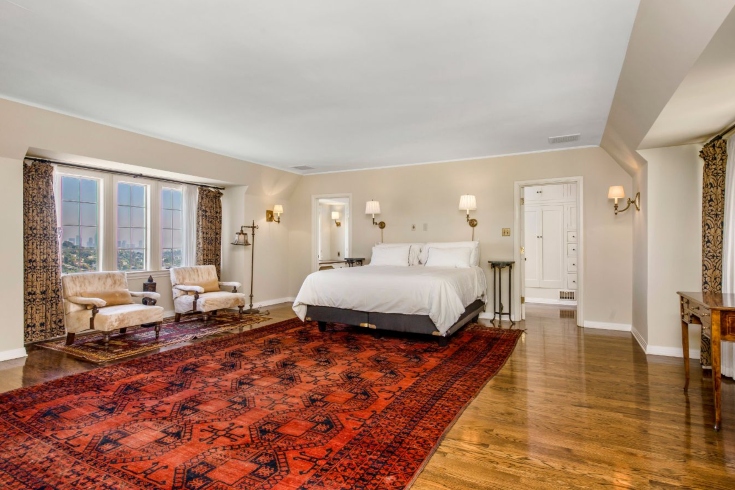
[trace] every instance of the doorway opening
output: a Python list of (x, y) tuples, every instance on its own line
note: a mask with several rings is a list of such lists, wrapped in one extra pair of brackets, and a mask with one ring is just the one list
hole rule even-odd
[(520, 264), (517, 271), (519, 303), (514, 311), (520, 311), (521, 318), (525, 320), (525, 303), (560, 305), (568, 309), (576, 307), (577, 325), (583, 325), (583, 276), (582, 177), (565, 178), (515, 182), (515, 188), (516, 244), (515, 261)]
[(312, 209), (313, 213), (313, 228), (312, 267), (313, 271), (335, 268), (340, 268), (346, 265), (345, 258), (350, 257), (351, 247), (351, 195), (330, 195), (328, 196), (314, 196)]

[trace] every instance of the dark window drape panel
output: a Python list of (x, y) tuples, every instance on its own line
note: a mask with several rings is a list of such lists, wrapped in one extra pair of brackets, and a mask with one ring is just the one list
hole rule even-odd
[[(726, 141), (718, 136), (704, 146), (699, 155), (704, 161), (703, 175), (702, 218), (702, 292), (722, 292), (722, 266), (725, 190), (725, 179), (727, 156)], [(711, 359), (710, 340), (702, 334), (700, 363), (705, 367), (711, 367)]]
[(24, 342), (34, 342), (64, 335), (65, 331), (62, 302), (60, 256), (53, 182), (53, 166), (44, 163), (26, 161), (24, 165), (23, 180), (24, 271)]
[(221, 255), (221, 248), (222, 208), (221, 199), (222, 193), (215, 189), (199, 187), (197, 207), (196, 226), (197, 243), (196, 258), (197, 265), (215, 265), (217, 272), (217, 276), (220, 277)]

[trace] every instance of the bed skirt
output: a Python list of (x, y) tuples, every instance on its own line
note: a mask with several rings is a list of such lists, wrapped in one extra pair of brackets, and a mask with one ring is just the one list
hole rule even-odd
[(341, 323), (373, 329), (422, 334), (447, 337), (451, 335), (466, 324), (477, 319), (485, 307), (485, 303), (478, 299), (468, 306), (457, 321), (443, 335), (437, 330), (435, 325), (428, 315), (413, 315), (389, 313), (367, 312), (329, 307), (307, 305), (306, 321), (315, 321), (319, 323), (319, 327), (322, 331), (326, 323)]

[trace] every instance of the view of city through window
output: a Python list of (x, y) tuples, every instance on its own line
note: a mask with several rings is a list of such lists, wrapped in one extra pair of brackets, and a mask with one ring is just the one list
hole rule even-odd
[(147, 223), (147, 201), (146, 196), (147, 186), (121, 182), (117, 186), (117, 269), (121, 271), (146, 270), (146, 251), (147, 239), (146, 235)]
[(178, 267), (182, 265), (182, 204), (183, 198), (181, 190), (166, 188), (162, 188), (162, 201), (161, 205), (162, 211), (161, 239), (162, 269), (169, 269), (172, 267)]
[[(56, 197), (60, 212), (60, 240), (62, 259), (62, 273), (90, 272), (109, 267), (102, 258), (110, 255), (115, 261), (112, 266), (121, 271), (144, 271), (149, 267), (165, 269), (183, 266), (183, 190), (158, 184), (142, 184), (119, 181), (109, 182), (116, 193), (103, 189), (105, 180), (101, 178), (61, 174), (60, 179), (60, 188)], [(108, 205), (113, 207), (115, 216), (110, 225), (113, 230), (104, 231), (103, 227), (108, 226), (101, 216)], [(160, 224), (150, 222), (149, 212), (160, 213)], [(114, 230), (114, 237), (107, 246), (100, 239)], [(152, 249), (159, 259), (151, 256), (148, 264), (148, 254), (152, 244)], [(149, 228), (153, 224), (157, 225), (155, 229)], [(104, 196), (105, 206), (101, 205)]]
[(93, 271), (98, 270), (99, 251), (98, 244), (99, 184), (98, 180), (85, 178), (64, 176), (61, 180), (62, 266), (62, 273)]

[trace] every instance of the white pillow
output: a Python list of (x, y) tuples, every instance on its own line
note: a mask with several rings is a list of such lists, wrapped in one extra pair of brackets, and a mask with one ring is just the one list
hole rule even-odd
[(470, 262), (471, 250), (469, 247), (449, 248), (440, 248), (430, 247), (428, 251), (428, 255), (425, 267), (443, 267), (466, 268), (470, 268)]
[(379, 247), (397, 247), (409, 245), (410, 246), (409, 255), (409, 266), (415, 266), (420, 265), (419, 259), (424, 243), (380, 243), (374, 246)]
[(374, 266), (409, 266), (409, 253), (410, 245), (403, 245), (405, 246), (387, 247), (373, 247), (371, 261), (369, 265)]
[(433, 242), (425, 244), (420, 255), (420, 263), (425, 265), (428, 258), (428, 252), (429, 248), (468, 248), (471, 250), (470, 257), (470, 266), (479, 266), (479, 241), (467, 241), (465, 242)]

